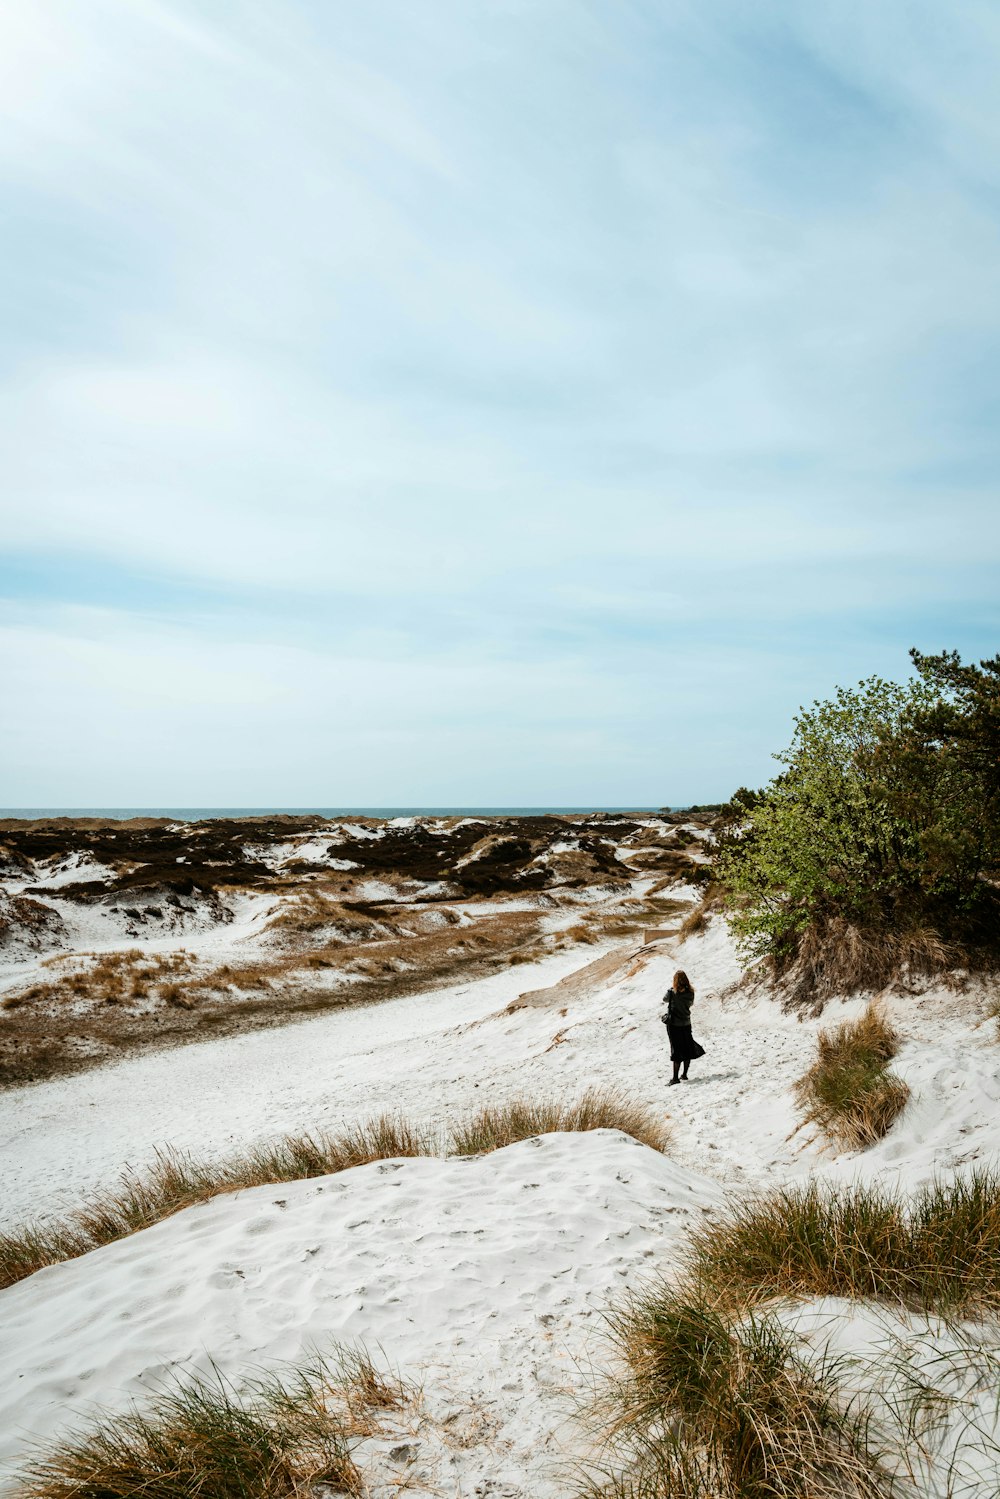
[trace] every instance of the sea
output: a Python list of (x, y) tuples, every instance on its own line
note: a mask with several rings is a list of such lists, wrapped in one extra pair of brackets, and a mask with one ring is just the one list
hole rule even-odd
[(317, 815), (327, 817), (361, 816), (386, 819), (408, 816), (530, 816), (558, 814), (615, 813), (634, 814), (670, 810), (665, 808), (608, 806), (535, 806), (529, 807), (491, 806), (434, 807), (430, 806), (378, 807), (271, 806), (265, 807), (73, 807), (0, 808), (0, 819), (14, 818), (29, 819), (68, 817), (122, 820), (142, 817), (197, 821), (216, 818)]

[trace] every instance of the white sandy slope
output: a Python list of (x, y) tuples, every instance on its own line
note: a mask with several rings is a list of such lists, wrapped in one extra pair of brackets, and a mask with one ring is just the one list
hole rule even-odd
[[(19, 1375), (0, 1394), (0, 1454), (14, 1456), (25, 1432), (46, 1436), (63, 1425), (67, 1406), (117, 1405), (179, 1369), (209, 1372), (209, 1360), (236, 1378), (273, 1359), (299, 1361), (336, 1340), (378, 1345), (425, 1388), (425, 1434), (418, 1430), (413, 1477), (434, 1492), (472, 1494), (486, 1481), (521, 1495), (528, 1474), (536, 1499), (566, 1492), (563, 1468), (574, 1451), (558, 1433), (573, 1409), (566, 1396), (581, 1387), (601, 1314), (611, 1299), (703, 1210), (719, 1202), (720, 1189), (615, 1131), (579, 1136), (547, 1136), (480, 1158), (384, 1162), (323, 1179), (248, 1191), (205, 1204), (78, 1261), (50, 1268), (3, 1294), (4, 1364)], [(456, 1408), (462, 1417), (477, 1411), (489, 1440), (465, 1445), (447, 1441), (447, 1415)]]
[[(343, 1337), (380, 1345), (403, 1372), (425, 1380), (425, 1408), (413, 1418), (413, 1492), (542, 1496), (573, 1493), (561, 1463), (582, 1451), (568, 1399), (590, 1361), (603, 1359), (597, 1311), (671, 1255), (696, 1213), (746, 1186), (770, 1186), (816, 1170), (844, 1180), (883, 1174), (907, 1189), (941, 1172), (1000, 1161), (1000, 1046), (979, 998), (935, 991), (890, 1002), (906, 1040), (895, 1066), (913, 1088), (913, 1100), (886, 1140), (864, 1155), (829, 1156), (797, 1126), (790, 1087), (813, 1059), (818, 1022), (785, 1015), (772, 1000), (726, 995), (738, 968), (724, 925), (717, 923), (685, 945), (630, 949), (509, 1014), (505, 1006), (519, 992), (554, 984), (585, 956), (578, 951), (451, 990), (135, 1059), (0, 1096), (0, 1140), (5, 1166), (3, 1220), (14, 1223), (30, 1212), (64, 1210), (163, 1143), (221, 1155), (235, 1143), (292, 1129), (330, 1127), (388, 1108), (435, 1123), (514, 1096), (567, 1098), (594, 1084), (616, 1084), (671, 1118), (676, 1141), (669, 1161), (616, 1135), (548, 1137), (477, 1161), (408, 1161), (217, 1201), (0, 1293), (5, 1350), (0, 1367), (0, 1454), (10, 1462), (29, 1433), (50, 1434), (89, 1401), (117, 1405), (168, 1369), (204, 1368), (210, 1356), (232, 1373)], [(708, 1052), (686, 1085), (671, 1089), (659, 1001), (679, 961), (697, 984), (696, 1033)], [(477, 1412), (468, 1447), (450, 1440), (447, 1413)], [(860, 1011), (855, 1001), (829, 1007), (822, 1024)]]

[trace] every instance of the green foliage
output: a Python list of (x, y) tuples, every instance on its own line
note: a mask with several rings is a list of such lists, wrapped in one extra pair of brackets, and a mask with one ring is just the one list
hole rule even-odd
[(962, 667), (955, 655), (915, 658), (919, 676), (902, 685), (872, 677), (797, 715), (792, 746), (776, 757), (785, 769), (762, 792), (739, 791), (725, 810), (715, 872), (729, 891), (732, 925), (748, 960), (769, 959), (781, 973), (797, 961), (804, 938), (830, 929), (881, 932), (923, 931), (967, 945), (988, 930), (995, 899), (988, 877), (1000, 862), (1000, 795), (996, 753), (1000, 708), (1000, 658), (979, 668)]

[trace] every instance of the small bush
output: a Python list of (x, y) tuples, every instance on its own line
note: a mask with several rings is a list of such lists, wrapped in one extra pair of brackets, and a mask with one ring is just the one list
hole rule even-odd
[(601, 1129), (617, 1129), (661, 1152), (668, 1148), (669, 1136), (665, 1124), (656, 1114), (614, 1090), (590, 1090), (574, 1103), (516, 1101), (483, 1109), (470, 1120), (452, 1128), (449, 1147), (452, 1153), (463, 1155), (480, 1154), (502, 1148), (521, 1140), (553, 1132), (580, 1132)]
[(878, 1299), (917, 1310), (952, 1316), (1000, 1315), (1000, 1173), (979, 1170), (950, 1182), (924, 1187), (911, 1201), (878, 1186), (858, 1185), (836, 1190), (813, 1182), (742, 1201), (723, 1219), (698, 1228), (689, 1245), (688, 1279), (712, 1305), (743, 1309), (774, 1298), (830, 1296)]
[(863, 1149), (885, 1135), (909, 1100), (909, 1087), (886, 1068), (898, 1048), (898, 1037), (878, 1005), (871, 1004), (860, 1019), (820, 1033), (818, 1062), (796, 1084), (796, 1096), (806, 1121), (815, 1124), (831, 1141), (850, 1149)]
[(761, 793), (738, 792), (724, 813), (714, 871), (729, 892), (731, 924), (746, 960), (769, 970), (795, 1002), (822, 1004), (830, 995), (878, 988), (907, 974), (945, 972), (959, 965), (995, 969), (1000, 963), (997, 874), (1000, 863), (1000, 783), (996, 769), (1000, 698), (1000, 658), (969, 668), (947, 653), (938, 659), (913, 655), (919, 678), (899, 686), (873, 677), (797, 715), (792, 745), (777, 758), (785, 768)]

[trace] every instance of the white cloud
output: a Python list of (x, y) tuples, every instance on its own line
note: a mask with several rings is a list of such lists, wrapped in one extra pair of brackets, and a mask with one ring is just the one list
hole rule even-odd
[[(956, 643), (975, 649), (995, 607), (982, 580), (1000, 544), (992, 487), (1000, 454), (985, 397), (1000, 373), (999, 218), (988, 192), (1000, 115), (989, 87), (1000, 31), (986, 6), (943, 15), (928, 4), (804, 11), (780, 2), (746, 6), (463, 3), (261, 7), (244, 0), (10, 0), (0, 21), (0, 186), (11, 211), (0, 267), (11, 294), (0, 372), (0, 453), (6, 545), (37, 568), (31, 615), (9, 640), (26, 665), (17, 682), (52, 731), (48, 761), (25, 752), (17, 776), (71, 774), (54, 724), (85, 678), (110, 695), (106, 756), (133, 719), (146, 725), (131, 754), (168, 774), (152, 724), (161, 708), (189, 735), (219, 712), (203, 758), (217, 786), (233, 734), (300, 765), (274, 717), (309, 726), (314, 681), (356, 703), (354, 762), (392, 779), (394, 735), (419, 737), (426, 785), (456, 732), (490, 770), (493, 802), (522, 763), (554, 785), (577, 755), (609, 789), (619, 767), (645, 789), (654, 762), (698, 775), (710, 761), (665, 744), (657, 694), (670, 690), (696, 736), (716, 732), (701, 682), (707, 672), (753, 726), (719, 749), (717, 792), (737, 778), (816, 671), (906, 670), (902, 646), (950, 610)], [(67, 570), (124, 591), (95, 642), (58, 614)], [(559, 717), (565, 686), (605, 727), (591, 743), (577, 712), (571, 737)], [(743, 685), (774, 674), (774, 715)], [(420, 705), (460, 702), (464, 716), (435, 716)]]

